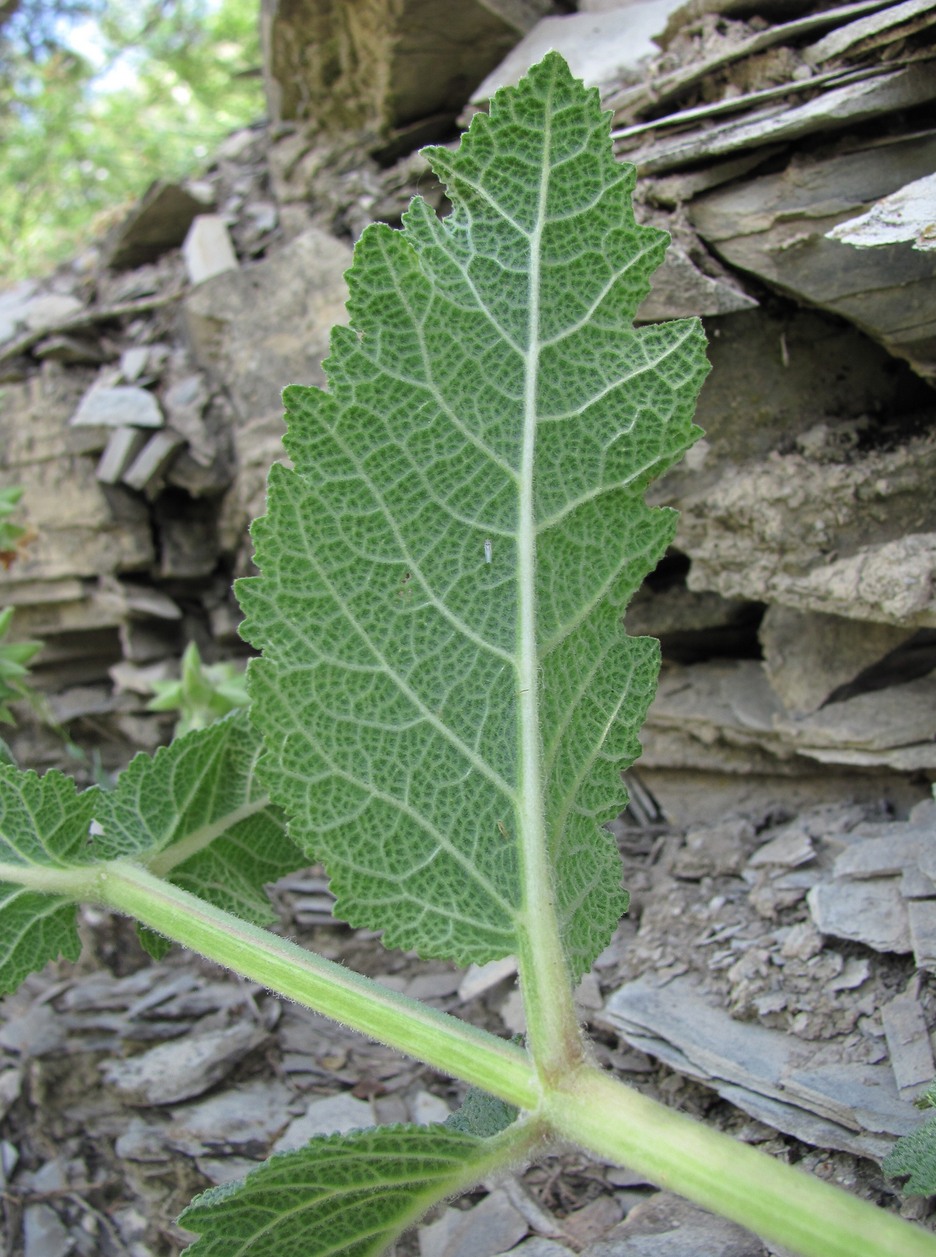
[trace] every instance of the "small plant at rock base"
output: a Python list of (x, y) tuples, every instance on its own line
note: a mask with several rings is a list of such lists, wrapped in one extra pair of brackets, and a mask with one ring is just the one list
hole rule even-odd
[[(595, 1067), (576, 1017), (571, 987), (606, 945), (626, 905), (616, 844), (602, 825), (623, 806), (620, 773), (639, 753), (638, 732), (657, 682), (658, 643), (625, 635), (620, 621), (630, 597), (674, 536), (675, 513), (646, 506), (643, 492), (697, 437), (691, 414), (707, 368), (697, 319), (634, 329), (633, 316), (666, 247), (665, 234), (633, 221), (633, 169), (616, 163), (597, 94), (577, 83), (553, 53), (472, 123), (457, 152), (428, 150), (455, 210), (441, 223), (417, 197), (400, 232), (373, 226), (362, 235), (349, 276), (351, 326), (333, 330), (327, 391), (287, 388), (289, 467), (271, 469), (267, 515), (253, 526), (259, 575), (238, 585), (247, 639), (263, 653), (248, 669), (251, 706), (131, 763), (112, 791), (78, 791), (67, 777), (0, 770), (0, 978), (8, 989), (49, 958), (78, 955), (75, 901), (101, 903), (275, 991), (486, 1092), (446, 1126), (389, 1126), (320, 1138), (196, 1199), (180, 1220), (196, 1234), (191, 1257), (377, 1256), (434, 1204), (566, 1140), (632, 1169), (807, 1257), (935, 1257), (935, 1237), (655, 1102)], [(328, 868), (339, 917), (382, 932), (385, 943), (465, 964), (516, 955), (528, 1030), (524, 1045), (501, 1039), (379, 985), (261, 928), (272, 916), (263, 885), (315, 858)]]
[(190, 642), (183, 653), (180, 670), (180, 677), (176, 680), (155, 680), (150, 683), (155, 696), (147, 705), (148, 711), (179, 711), (179, 717), (174, 732), (176, 737), (195, 729), (201, 729), (233, 711), (248, 705), (249, 701), (243, 668), (229, 661), (205, 665), (202, 660), (196, 642)]
[(29, 675), (28, 663), (42, 649), (43, 643), (39, 641), (8, 642), (3, 640), (10, 629), (16, 608), (10, 607), (0, 613), (0, 723), (14, 724), (14, 716), (8, 704), (29, 698), (24, 683)]
[(22, 555), (25, 548), (36, 536), (35, 532), (27, 526), (17, 524), (12, 518), (23, 494), (23, 488), (19, 486), (0, 487), (0, 566), (8, 570)]

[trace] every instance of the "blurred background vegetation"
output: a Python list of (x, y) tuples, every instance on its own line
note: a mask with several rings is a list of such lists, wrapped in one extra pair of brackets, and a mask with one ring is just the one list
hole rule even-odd
[(155, 177), (177, 178), (196, 172), (225, 133), (264, 116), (259, 39), (259, 0), (0, 0), (0, 287), (22, 276), (39, 276), (73, 254), (103, 227), (102, 216), (139, 196)]

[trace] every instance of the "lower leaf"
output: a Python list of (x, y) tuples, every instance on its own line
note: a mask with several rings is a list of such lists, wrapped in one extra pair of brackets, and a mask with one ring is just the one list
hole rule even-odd
[(434, 1204), (464, 1190), (517, 1157), (523, 1144), (531, 1142), (532, 1126), (516, 1125), (495, 1138), (486, 1139), (442, 1126), (386, 1126), (317, 1138), (299, 1150), (275, 1155), (240, 1182), (213, 1187), (202, 1194), (180, 1215), (180, 1224), (201, 1236), (185, 1252), (185, 1257), (278, 1257), (294, 1253), (307, 1257), (377, 1257)]

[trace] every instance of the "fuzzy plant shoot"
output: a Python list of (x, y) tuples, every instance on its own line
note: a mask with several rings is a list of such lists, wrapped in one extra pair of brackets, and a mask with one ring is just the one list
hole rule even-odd
[[(271, 469), (267, 514), (252, 527), (260, 575), (239, 583), (245, 636), (262, 654), (249, 668), (250, 707), (133, 761), (112, 791), (78, 791), (66, 776), (0, 769), (0, 977), (8, 990), (51, 958), (78, 956), (75, 903), (89, 901), (137, 918), (153, 951), (175, 942), (471, 1085), (465, 1107), (443, 1126), (386, 1126), (322, 1138), (266, 1161), (241, 1182), (207, 1190), (182, 1214), (194, 1257), (378, 1256), (434, 1204), (565, 1142), (630, 1168), (807, 1257), (936, 1257), (933, 1235), (644, 1097), (594, 1065), (573, 1006), (572, 987), (606, 945), (627, 905), (615, 843), (603, 826), (624, 804), (620, 773), (639, 753), (638, 733), (656, 685), (659, 644), (623, 632), (623, 610), (674, 535), (675, 513), (646, 506), (643, 492), (698, 436), (691, 414), (708, 365), (697, 319), (635, 328), (632, 319), (668, 243), (664, 232), (635, 224), (631, 203), (634, 169), (616, 162), (598, 95), (574, 80), (559, 55), (551, 54), (472, 122), (457, 151), (427, 151), (455, 209), (442, 222), (417, 197), (398, 231), (374, 225), (360, 239), (348, 277), (350, 326), (333, 330), (325, 390), (287, 387), (289, 466)], [(342, 920), (382, 932), (384, 943), (464, 965), (516, 955), (528, 1030), (524, 1045), (500, 1038), (388, 989), (273, 934), (264, 885), (315, 860), (326, 866)]]

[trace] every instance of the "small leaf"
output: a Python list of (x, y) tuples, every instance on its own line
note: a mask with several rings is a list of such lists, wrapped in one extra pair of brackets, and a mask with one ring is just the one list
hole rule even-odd
[(467, 1092), (460, 1108), (447, 1119), (444, 1124), (447, 1128), (483, 1138), (490, 1138), (504, 1130), (516, 1120), (519, 1110), (513, 1105), (475, 1087), (470, 1087)]
[(261, 1257), (376, 1257), (404, 1230), (415, 1223), (431, 1205), (478, 1180), (492, 1168), (491, 1142), (440, 1126), (387, 1126), (315, 1139), (299, 1150), (275, 1155), (241, 1181), (212, 1188), (200, 1195), (180, 1216), (180, 1224), (202, 1237), (185, 1250), (186, 1257), (235, 1257), (235, 1253)]
[[(288, 838), (280, 811), (271, 804), (255, 770), (261, 744), (244, 711), (162, 747), (153, 758), (138, 754), (110, 791), (92, 787), (79, 794), (72, 779), (52, 770), (42, 777), (0, 766), (0, 863), (7, 884), (0, 883), (0, 988), (13, 989), (29, 971), (60, 955), (74, 960), (80, 952), (71, 897), (43, 892), (41, 871), (85, 870), (101, 862), (129, 858), (209, 902), (261, 926), (276, 919), (264, 887), (303, 864), (302, 856)], [(165, 952), (167, 944), (148, 930), (143, 943), (155, 956)], [(17, 883), (17, 870), (28, 870), (27, 888)], [(87, 882), (76, 893), (87, 893)]]
[(152, 871), (221, 908), (260, 925), (272, 922), (276, 918), (263, 887), (303, 865), (303, 858), (287, 835), (280, 811), (271, 804), (255, 769), (262, 747), (245, 711), (178, 738), (152, 756), (138, 754), (120, 777), (114, 790), (101, 794), (96, 813), (104, 832), (95, 841), (95, 859), (141, 856)]
[(936, 1117), (930, 1117), (924, 1124), (909, 1134), (898, 1139), (891, 1151), (882, 1163), (882, 1168), (889, 1177), (910, 1176), (902, 1189), (904, 1195), (936, 1196)]
[(0, 863), (10, 868), (9, 880), (0, 883), (0, 992), (13, 991), (28, 973), (41, 969), (48, 961), (60, 958), (76, 960), (80, 952), (74, 904), (60, 896), (39, 893), (14, 884), (12, 874), (18, 868), (67, 868), (84, 861), (95, 800), (99, 793), (95, 788), (79, 794), (72, 779), (52, 769), (41, 778), (34, 773), (0, 766)]

